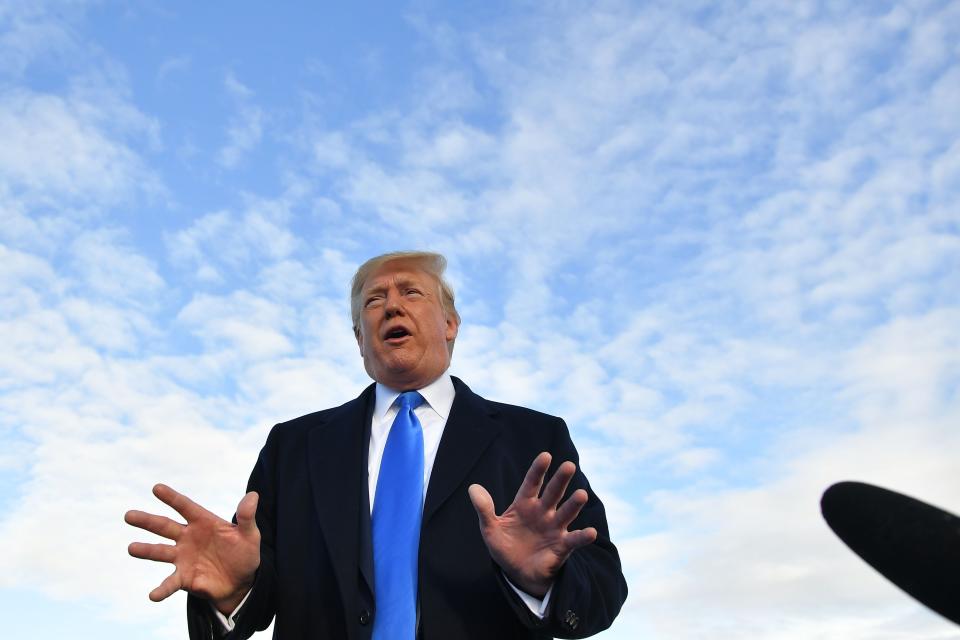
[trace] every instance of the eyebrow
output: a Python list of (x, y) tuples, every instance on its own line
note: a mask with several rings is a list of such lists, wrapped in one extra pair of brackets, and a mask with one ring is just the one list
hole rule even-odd
[(396, 284), (399, 287), (416, 286), (428, 289), (429, 287), (422, 282), (413, 277), (403, 276), (405, 277), (392, 278), (382, 283), (370, 287), (363, 290), (363, 294), (367, 295), (384, 291), (392, 284)]

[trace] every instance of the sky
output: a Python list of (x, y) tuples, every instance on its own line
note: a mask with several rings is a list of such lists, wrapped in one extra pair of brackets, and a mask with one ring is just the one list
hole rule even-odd
[(565, 417), (592, 485), (604, 502), (631, 594), (606, 639), (922, 640), (960, 637), (960, 630), (906, 597), (846, 549), (819, 515), (819, 495), (833, 482), (856, 478), (960, 511), (960, 3), (946, 1), (414, 2), (370, 3), (0, 0), (0, 604), (6, 638), (185, 638), (184, 593), (157, 605), (146, 598), (169, 569), (128, 557), (127, 543), (150, 538), (122, 523), (126, 509), (164, 510), (149, 489), (162, 480), (224, 516), (231, 515), (271, 425), (352, 398), (368, 384), (350, 327), (347, 283), (357, 265), (378, 252), (416, 248), (444, 252), (463, 320), (451, 370), (481, 395)]

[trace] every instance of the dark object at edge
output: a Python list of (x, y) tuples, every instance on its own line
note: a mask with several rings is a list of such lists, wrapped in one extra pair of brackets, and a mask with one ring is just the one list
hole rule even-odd
[(821, 500), (821, 511), (830, 528), (860, 557), (900, 588), (926, 606), (955, 623), (960, 624), (960, 518), (926, 503), (892, 491), (864, 483), (847, 481), (834, 484), (825, 491)]

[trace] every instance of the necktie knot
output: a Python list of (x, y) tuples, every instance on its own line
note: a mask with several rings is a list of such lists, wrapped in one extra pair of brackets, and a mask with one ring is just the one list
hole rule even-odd
[(408, 391), (400, 394), (397, 400), (398, 405), (401, 410), (406, 410), (404, 409), (412, 410), (417, 408), (425, 401), (422, 395), (417, 391)]

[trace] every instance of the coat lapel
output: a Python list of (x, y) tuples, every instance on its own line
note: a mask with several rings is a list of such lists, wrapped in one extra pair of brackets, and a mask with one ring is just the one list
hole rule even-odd
[[(331, 555), (339, 587), (345, 603), (351, 601), (357, 592), (359, 575), (364, 578), (371, 593), (374, 585), (367, 473), (370, 430), (374, 401), (374, 386), (370, 385), (358, 398), (341, 407), (311, 431), (308, 437), (308, 465), (315, 510)], [(424, 524), (463, 482), (469, 472), (501, 429), (496, 410), (454, 376), (456, 395), (439, 447), (425, 501), (423, 519)]]
[(497, 412), (490, 404), (475, 394), (458, 378), (452, 377), (456, 392), (455, 398), (438, 449), (425, 500), (423, 518), (423, 526), (442, 504), (449, 498), (462, 482), (489, 445), (499, 434), (501, 427), (495, 416)]
[[(326, 541), (344, 602), (352, 602), (356, 596), (358, 583), (358, 561), (363, 568), (363, 556), (360, 546), (362, 539), (369, 540), (369, 511), (362, 513), (362, 505), (367, 503), (367, 464), (366, 445), (369, 439), (370, 417), (373, 401), (372, 384), (356, 399), (342, 406), (324, 422), (316, 426), (308, 435), (308, 465), (315, 510)], [(364, 538), (364, 525), (367, 530)]]

